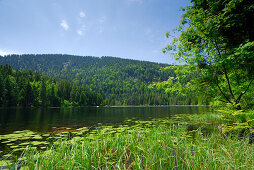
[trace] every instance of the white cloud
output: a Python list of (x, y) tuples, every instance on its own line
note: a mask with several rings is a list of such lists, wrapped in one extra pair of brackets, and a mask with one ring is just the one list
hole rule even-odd
[(86, 17), (86, 15), (82, 10), (79, 14), (80, 18), (82, 18)]
[(81, 30), (77, 30), (77, 34), (81, 36), (83, 35), (83, 31)]
[(76, 33), (80, 36), (81, 36), (85, 35), (87, 28), (85, 24), (84, 23), (77, 29)]
[(66, 20), (62, 20), (60, 24), (60, 25), (63, 29), (67, 31), (69, 28), (69, 26)]
[(9, 51), (8, 52), (6, 51), (0, 50), (0, 56), (4, 56), (12, 54), (17, 54), (17, 53)]

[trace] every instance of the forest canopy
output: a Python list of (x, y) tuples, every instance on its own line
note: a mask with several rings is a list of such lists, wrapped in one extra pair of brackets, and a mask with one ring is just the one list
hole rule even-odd
[(168, 64), (161, 64), (143, 61), (124, 59), (112, 57), (103, 57), (79, 56), (55, 54), (45, 54), (35, 55), (31, 54), (25, 55), (11, 55), (3, 57), (0, 57), (0, 64), (10, 64), (14, 69), (21, 70), (32, 70), (56, 79), (63, 80), (67, 80), (79, 86), (84, 86), (90, 88), (94, 91), (102, 96), (105, 105), (195, 105), (204, 103), (202, 99), (195, 93), (191, 93), (185, 96), (178, 95), (177, 93), (166, 93), (162, 90), (147, 88), (153, 82), (166, 81), (169, 76), (173, 77), (177, 76), (175, 70), (163, 69), (169, 66)]
[(56, 80), (32, 71), (22, 71), (14, 70), (8, 65), (0, 66), (0, 107), (2, 106), (6, 107), (15, 106), (29, 107), (34, 106), (49, 106), (53, 107), (66, 106), (72, 106), (70, 105), (79, 106), (93, 106), (102, 105), (103, 101), (101, 96), (87, 88), (80, 86), (78, 86), (68, 81), (64, 80), (58, 81)]

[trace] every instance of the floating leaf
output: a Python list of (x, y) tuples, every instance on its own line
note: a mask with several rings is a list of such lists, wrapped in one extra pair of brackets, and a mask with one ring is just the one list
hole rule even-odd
[(13, 155), (9, 154), (7, 154), (2, 156), (6, 157), (11, 157)]
[(27, 148), (17, 148), (15, 149), (11, 150), (14, 152), (25, 150)]
[(32, 138), (35, 139), (41, 139), (43, 138), (39, 135), (36, 135)]
[(50, 134), (43, 134), (42, 136), (46, 137), (50, 136)]
[(18, 145), (29, 145), (31, 143), (25, 142), (20, 144)]
[(48, 142), (40, 141), (32, 141), (31, 144), (33, 145), (37, 145), (48, 144)]
[(15, 145), (14, 146), (10, 146), (10, 148), (18, 148), (20, 146)]
[(9, 143), (13, 141), (11, 141), (7, 140), (9, 141), (0, 142), (3, 143)]
[(5, 166), (11, 165), (12, 161), (8, 160), (1, 160), (0, 163), (0, 167)]
[(22, 161), (28, 159), (26, 157), (17, 158), (19, 159), (17, 160)]

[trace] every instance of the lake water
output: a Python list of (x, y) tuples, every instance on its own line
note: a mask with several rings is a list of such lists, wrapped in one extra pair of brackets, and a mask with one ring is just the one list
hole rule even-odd
[(183, 106), (169, 106), (165, 107), (90, 107), (68, 108), (31, 108), (27, 109), (23, 108), (0, 108), (0, 134), (6, 134), (11, 133), (18, 130), (31, 130), (37, 132), (46, 132), (52, 130), (52, 128), (65, 127), (89, 127), (96, 126), (98, 123), (103, 124), (120, 124), (126, 120), (130, 119), (141, 120), (148, 120), (156, 118), (169, 118), (175, 115), (182, 114), (201, 114), (208, 111), (210, 107)]
[[(183, 106), (169, 106), (165, 107), (88, 107), (66, 108), (0, 108), (0, 159), (15, 159), (15, 157), (20, 155), (28, 146), (33, 147), (39, 150), (44, 150), (59, 139), (66, 139), (66, 137), (71, 136), (81, 137), (87, 134), (93, 133), (96, 129), (105, 125), (108, 127), (114, 127), (127, 126), (131, 128), (136, 122), (146, 122), (150, 120), (157, 122), (161, 120), (171, 120), (178, 123), (183, 121), (182, 117), (187, 115), (200, 114), (209, 112), (209, 107)], [(194, 130), (201, 126), (202, 122), (194, 125), (193, 122), (189, 122), (187, 128), (188, 132)], [(205, 132), (209, 130), (209, 126), (206, 123), (205, 128), (208, 128)]]

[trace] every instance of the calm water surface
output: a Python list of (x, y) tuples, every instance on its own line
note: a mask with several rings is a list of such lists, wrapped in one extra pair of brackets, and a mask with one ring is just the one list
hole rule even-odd
[(117, 124), (122, 123), (126, 120), (130, 119), (143, 120), (149, 120), (155, 118), (169, 118), (174, 115), (179, 114), (201, 114), (207, 112), (209, 109), (209, 107), (183, 106), (170, 106), (166, 107), (97, 107), (90, 107), (68, 108), (32, 108), (28, 109), (20, 108), (0, 108), (0, 134), (6, 134), (11, 133), (18, 130), (30, 130), (40, 132), (45, 132), (49, 131), (54, 127), (80, 127), (89, 126), (87, 127), (95, 126), (99, 123), (104, 124)]

